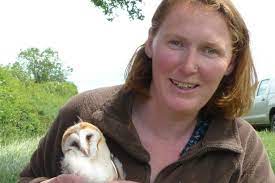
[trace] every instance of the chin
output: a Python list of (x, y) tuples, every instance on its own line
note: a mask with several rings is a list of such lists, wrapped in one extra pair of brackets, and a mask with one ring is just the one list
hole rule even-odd
[(188, 113), (196, 113), (200, 110), (201, 106), (196, 103), (192, 101), (180, 100), (172, 101), (174, 100), (170, 100), (167, 102), (167, 106), (173, 111), (179, 113), (177, 112)]

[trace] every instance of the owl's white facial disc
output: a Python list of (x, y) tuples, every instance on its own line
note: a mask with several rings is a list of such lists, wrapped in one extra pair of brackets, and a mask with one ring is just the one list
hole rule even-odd
[(76, 133), (72, 133), (71, 136), (70, 134), (62, 147), (63, 154), (64, 153), (65, 153), (69, 151), (73, 151), (75, 152), (79, 151), (80, 147), (79, 137)]
[(71, 152), (80, 156), (86, 156), (84, 157), (94, 158), (97, 154), (98, 148), (102, 137), (104, 140), (104, 138), (99, 129), (91, 124), (83, 122), (81, 122), (67, 129), (64, 134), (62, 140), (62, 150), (64, 154), (70, 151)]
[(97, 130), (93, 129), (87, 129), (89, 128), (82, 130), (79, 132), (80, 140), (81, 147), (83, 147), (84, 153), (84, 154), (87, 153), (87, 154), (90, 158), (94, 158), (96, 156), (98, 149), (98, 144), (101, 136)]

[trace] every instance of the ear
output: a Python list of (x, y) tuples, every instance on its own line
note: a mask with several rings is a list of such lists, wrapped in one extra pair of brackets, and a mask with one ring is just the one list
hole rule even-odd
[(237, 57), (234, 56), (233, 55), (229, 64), (225, 73), (225, 77), (226, 76), (230, 75), (233, 71), (235, 67), (236, 64), (234, 63), (236, 62), (235, 59)]
[(152, 29), (151, 28), (149, 29), (148, 38), (145, 44), (145, 51), (146, 55), (150, 58), (152, 58), (152, 48), (153, 40)]

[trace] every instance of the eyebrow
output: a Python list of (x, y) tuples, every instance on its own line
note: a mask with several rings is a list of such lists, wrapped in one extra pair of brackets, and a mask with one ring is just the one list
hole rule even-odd
[[(204, 40), (203, 45), (208, 45), (212, 47), (214, 47), (218, 49), (225, 50), (226, 48), (220, 45), (218, 41), (205, 41)], [(187, 43), (191, 41), (187, 41), (189, 40), (183, 36), (177, 34), (173, 34), (167, 33), (169, 34), (165, 34), (164, 36), (166, 39), (169, 38), (173, 37), (187, 42)]]
[(168, 34), (164, 34), (164, 37), (165, 39), (173, 37), (184, 41), (189, 42), (188, 39), (180, 35), (176, 34), (166, 33)]
[(202, 44), (204, 45), (216, 48), (217, 49), (225, 51), (226, 49), (226, 48), (222, 46), (217, 42), (211, 42), (207, 41)]

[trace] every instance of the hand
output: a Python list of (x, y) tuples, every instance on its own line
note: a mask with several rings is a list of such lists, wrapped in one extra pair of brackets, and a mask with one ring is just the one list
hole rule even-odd
[(84, 178), (79, 176), (68, 174), (63, 174), (61, 175), (60, 175), (56, 177), (50, 179), (42, 182), (40, 183), (84, 183), (86, 182)]

